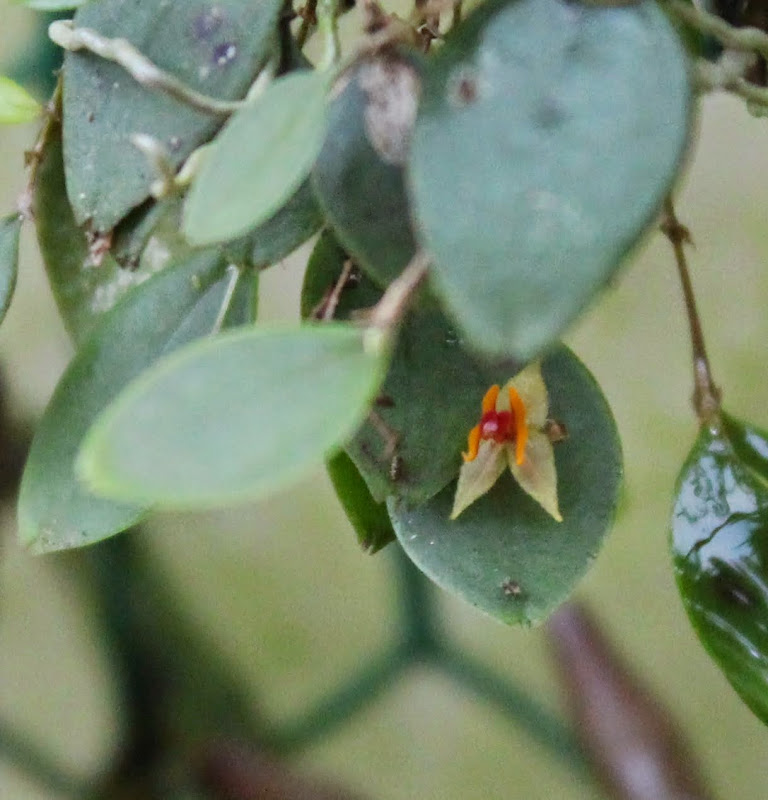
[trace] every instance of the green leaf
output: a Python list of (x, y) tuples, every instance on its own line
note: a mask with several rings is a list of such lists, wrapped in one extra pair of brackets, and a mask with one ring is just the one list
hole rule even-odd
[(184, 212), (183, 231), (191, 243), (199, 245), (231, 239), (266, 221), (280, 209), (308, 175), (322, 143), (325, 127), (325, 92), (328, 76), (321, 72), (299, 71), (275, 80), (261, 96), (233, 115), (216, 140), (212, 151), (205, 161), (189, 193)]
[[(146, 199), (154, 176), (143, 155), (131, 144), (129, 136), (137, 132), (151, 135), (166, 146), (173, 165), (179, 167), (195, 148), (209, 139), (221, 125), (221, 118), (201, 113), (157, 91), (150, 91), (137, 84), (121, 67), (85, 52), (67, 52), (64, 61), (64, 132), (67, 190), (78, 224), (90, 221), (95, 231), (110, 231), (123, 216)], [(157, 65), (198, 91), (220, 99), (243, 98), (262, 65), (275, 53), (278, 19), (283, 0), (221, 0), (214, 4), (204, 0), (168, 3), (161, 0), (149, 0), (139, 4), (116, 0), (86, 3), (75, 15), (75, 25), (94, 29), (106, 37), (124, 37)]]
[(542, 368), (550, 399), (550, 415), (567, 427), (569, 438), (554, 445), (558, 479), (558, 490), (563, 522), (556, 522), (505, 473), (491, 490), (453, 521), (449, 520), (455, 487), (453, 483), (426, 504), (413, 508), (402, 500), (389, 499), (388, 506), (399, 542), (418, 567), (440, 586), (506, 623), (537, 624), (566, 599), (595, 558), (613, 518), (621, 477), (621, 454), (615, 426), (609, 408), (592, 376), (570, 351), (561, 346), (544, 360)]
[(327, 462), (327, 470), (337, 495), (356, 533), (361, 547), (372, 555), (395, 539), (394, 531), (385, 505), (376, 501), (369, 491), (365, 481), (354, 463), (345, 452), (341, 451)]
[(0, 219), (0, 323), (3, 319), (10, 305), (16, 284), (18, 270), (19, 242), (22, 223), (22, 218), (17, 212)]
[(674, 178), (688, 138), (690, 106), (686, 56), (676, 34), (656, 2), (648, 0), (615, 8), (557, 0), (488, 0), (460, 26), (423, 71), (422, 98), (412, 144), (409, 174), (416, 226), (426, 250), (434, 257), (434, 287), (473, 345), (489, 354), (510, 354), (527, 361), (550, 346), (613, 274), (629, 249), (653, 221)]
[(86, 0), (16, 0), (17, 3), (33, 10), (48, 12), (65, 11), (75, 9), (85, 4)]
[(24, 89), (6, 76), (0, 75), (0, 124), (13, 124), (30, 122), (40, 115), (42, 109), (39, 103)]
[[(100, 316), (111, 309), (121, 297), (167, 263), (169, 258), (180, 254), (178, 242), (165, 233), (144, 260), (139, 263), (125, 261), (130, 269), (123, 269), (108, 252), (98, 267), (92, 260), (87, 235), (77, 225), (66, 194), (60, 124), (51, 118), (45, 133), (43, 147), (34, 169), (33, 183), (34, 187), (33, 206), (38, 241), (48, 277), (58, 308), (67, 329), (77, 343), (82, 342)], [(133, 239), (132, 231), (140, 222), (141, 218), (126, 221), (116, 232), (115, 242)], [(122, 255), (135, 252), (128, 247)], [(142, 239), (140, 251), (147, 242)]]
[(304, 181), (286, 203), (270, 218), (240, 240), (233, 242), (229, 249), (242, 254), (243, 259), (259, 270), (278, 263), (283, 260), (319, 230), (323, 222), (323, 215), (308, 181)]
[(381, 378), (383, 355), (364, 351), (362, 330), (351, 326), (325, 325), (288, 329), (261, 329), (238, 332), (195, 344), (165, 360), (129, 387), (102, 415), (86, 437), (79, 458), (79, 473), (94, 491), (114, 498), (177, 508), (201, 508), (260, 498), (295, 480), (335, 450), (358, 425)]
[(747, 422), (736, 419), (724, 412), (720, 412), (724, 433), (733, 448), (737, 458), (757, 476), (768, 483), (768, 433)]
[[(483, 364), (465, 350), (453, 326), (434, 306), (424, 305), (409, 314), (401, 327), (388, 372), (371, 416), (347, 445), (347, 451), (365, 479), (375, 500), (380, 502), (391, 495), (407, 498), (412, 503), (422, 502), (435, 494), (457, 474), (460, 461), (459, 453), (466, 443), (468, 431), (476, 424), (483, 395), (493, 382), (504, 383), (521, 366), (508, 363), (492, 368)], [(302, 293), (302, 313), (307, 317), (338, 281), (346, 256), (331, 233), (320, 238), (310, 259)], [(356, 311), (373, 306), (381, 298), (381, 292), (366, 276), (358, 276), (341, 293), (336, 315), (340, 319), (350, 318)]]
[(768, 436), (757, 429), (725, 415), (722, 432), (705, 427), (701, 431), (678, 479), (672, 525), (672, 549), (677, 581), (687, 613), (704, 646), (744, 701), (763, 722), (768, 724), (768, 514), (768, 490), (765, 455), (768, 450)]
[[(21, 541), (39, 553), (93, 543), (121, 531), (135, 523), (147, 510), (144, 505), (112, 502), (89, 494), (75, 478), (74, 463), (81, 441), (97, 416), (126, 385), (162, 355), (195, 339), (209, 334), (217, 323), (222, 304), (233, 285), (233, 275), (218, 251), (201, 251), (172, 266), (133, 291), (99, 321), (62, 377), (36, 432), (22, 480), (19, 503), (19, 528)], [(239, 279), (223, 325), (245, 324), (253, 319), (256, 276), (252, 273)]]
[(323, 146), (313, 170), (313, 185), (339, 240), (371, 278), (381, 286), (386, 286), (412, 258), (416, 249), (405, 188), (403, 167), (417, 108), (419, 80), (413, 56), (405, 57), (391, 52), (385, 55), (370, 56), (341, 78), (339, 85), (344, 87), (330, 106), (328, 128)]

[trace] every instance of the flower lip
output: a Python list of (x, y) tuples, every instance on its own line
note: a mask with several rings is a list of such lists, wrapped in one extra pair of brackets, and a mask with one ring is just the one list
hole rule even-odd
[(528, 437), (528, 427), (526, 423), (526, 408), (520, 396), (513, 386), (508, 386), (509, 409), (500, 408), (500, 387), (493, 384), (485, 394), (482, 404), (482, 414), (479, 424), (470, 431), (468, 438), (468, 451), (462, 454), (465, 462), (470, 462), (476, 459), (481, 441), (492, 441), (498, 444), (514, 444), (516, 464), (521, 465), (525, 458), (525, 448)]
[(515, 433), (514, 428), (514, 420), (511, 412), (507, 411), (490, 411), (483, 414), (480, 422), (481, 440), (491, 439), (500, 444), (514, 437)]

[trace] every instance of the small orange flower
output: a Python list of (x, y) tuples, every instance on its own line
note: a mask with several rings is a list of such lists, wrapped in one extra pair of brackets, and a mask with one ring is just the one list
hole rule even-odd
[(548, 413), (548, 398), (539, 363), (528, 366), (501, 388), (497, 385), (491, 386), (483, 398), (480, 422), (469, 431), (467, 451), (462, 454), (464, 462), (460, 471), (451, 519), (454, 519), (472, 503), (490, 490), (507, 466), (521, 487), (557, 521), (562, 521), (557, 501), (557, 478), (552, 445), (544, 430)]

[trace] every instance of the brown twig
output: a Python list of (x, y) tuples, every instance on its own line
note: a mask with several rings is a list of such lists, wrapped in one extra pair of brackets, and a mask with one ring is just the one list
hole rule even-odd
[(689, 322), (693, 361), (694, 383), (693, 405), (702, 424), (712, 424), (716, 419), (720, 410), (721, 392), (713, 380), (702, 329), (685, 252), (685, 245), (691, 242), (690, 232), (677, 218), (671, 196), (668, 196), (664, 204), (664, 216), (660, 227), (672, 245), (680, 278), (684, 301)]

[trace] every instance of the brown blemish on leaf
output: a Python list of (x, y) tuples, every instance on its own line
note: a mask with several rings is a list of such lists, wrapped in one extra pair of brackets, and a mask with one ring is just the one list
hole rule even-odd
[(480, 96), (478, 77), (476, 70), (466, 66), (462, 66), (452, 73), (448, 86), (448, 98), (450, 103), (457, 107), (464, 107), (475, 103)]
[(565, 424), (557, 420), (549, 418), (545, 424), (544, 431), (550, 442), (554, 444), (567, 440), (569, 437), (569, 433)]
[(112, 244), (113, 234), (112, 230), (103, 233), (86, 230), (85, 234), (88, 247), (88, 256), (86, 265), (92, 267), (100, 267), (111, 248)]
[(370, 143), (384, 161), (394, 165), (403, 165), (406, 159), (417, 112), (420, 89), (420, 80), (414, 67), (391, 54), (364, 62), (359, 68), (357, 80), (367, 97), (364, 118), (366, 133)]

